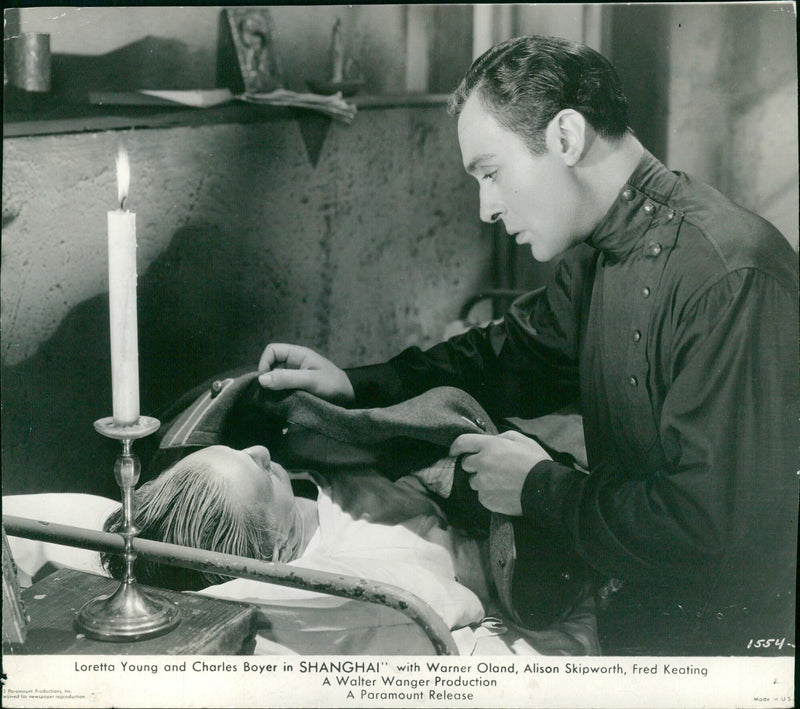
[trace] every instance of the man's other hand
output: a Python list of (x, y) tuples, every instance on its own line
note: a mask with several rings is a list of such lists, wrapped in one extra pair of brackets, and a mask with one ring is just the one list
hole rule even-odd
[(307, 347), (281, 343), (270, 343), (265, 349), (259, 361), (258, 369), (261, 373), (258, 378), (262, 387), (273, 391), (297, 389), (306, 391), (330, 402), (340, 404), (351, 403), (355, 397), (352, 385), (345, 372), (330, 361)]
[(450, 456), (463, 456), (461, 466), (467, 473), (471, 473), (470, 486), (478, 492), (478, 498), (482, 505), (491, 511), (517, 516), (522, 515), (521, 492), (528, 474), (537, 462), (552, 459), (536, 441), (515, 431), (509, 431), (498, 435), (474, 434), (463, 434), (456, 439), (450, 449)]

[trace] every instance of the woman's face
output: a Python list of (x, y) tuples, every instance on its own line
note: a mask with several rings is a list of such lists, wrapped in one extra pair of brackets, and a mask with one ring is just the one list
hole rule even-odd
[(212, 446), (200, 450), (186, 457), (184, 461), (209, 466), (226, 481), (231, 496), (257, 520), (276, 530), (277, 539), (287, 539), (295, 522), (295, 499), (288, 473), (283, 467), (271, 460), (269, 451), (264, 446), (254, 446), (241, 450), (236, 450), (226, 446)]

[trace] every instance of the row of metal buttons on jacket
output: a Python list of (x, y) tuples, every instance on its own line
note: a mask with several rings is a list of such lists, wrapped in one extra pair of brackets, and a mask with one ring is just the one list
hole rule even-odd
[[(663, 249), (662, 245), (655, 241), (653, 241), (648, 244), (646, 251), (646, 256), (652, 258), (657, 258), (662, 253)], [(656, 204), (647, 199), (642, 207), (643, 211), (649, 216), (654, 214), (656, 210)], [(627, 188), (622, 191), (621, 196), (622, 200), (630, 202), (635, 198), (635, 192), (632, 188)], [(641, 296), (646, 299), (650, 297), (651, 293), (650, 287), (646, 286), (641, 289)], [(637, 343), (640, 342), (642, 336), (641, 331), (637, 329), (632, 334), (633, 341)], [(635, 375), (631, 375), (628, 381), (630, 386), (634, 387), (638, 387), (638, 379)], [(671, 221), (675, 215), (675, 210), (669, 209), (666, 215), (666, 222)]]
[[(661, 245), (656, 242), (651, 242), (647, 248), (646, 255), (649, 257), (656, 257), (660, 254), (662, 249)], [(642, 209), (649, 216), (655, 213), (655, 204), (647, 200)], [(633, 190), (627, 189), (622, 192), (622, 198), (629, 202), (634, 198), (634, 194)], [(629, 385), (633, 387), (638, 387), (638, 378), (634, 375), (629, 376)], [(649, 287), (645, 286), (640, 293), (644, 299), (649, 298), (651, 292)], [(641, 339), (641, 333), (638, 329), (633, 332), (633, 341), (638, 343)]]

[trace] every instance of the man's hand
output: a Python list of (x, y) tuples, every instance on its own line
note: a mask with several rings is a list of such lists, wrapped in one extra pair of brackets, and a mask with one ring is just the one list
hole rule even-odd
[(470, 486), (477, 491), (479, 500), (483, 506), (492, 511), (517, 516), (522, 515), (521, 492), (528, 474), (537, 463), (551, 458), (537, 442), (515, 431), (509, 431), (499, 435), (463, 434), (456, 439), (450, 449), (450, 456), (463, 456), (461, 464), (465, 471), (473, 474), (470, 479)]
[(280, 343), (271, 343), (265, 349), (260, 358), (258, 369), (261, 373), (258, 378), (262, 387), (274, 391), (292, 389), (301, 389), (333, 403), (344, 404), (352, 402), (355, 397), (353, 387), (345, 372), (330, 361), (307, 347)]

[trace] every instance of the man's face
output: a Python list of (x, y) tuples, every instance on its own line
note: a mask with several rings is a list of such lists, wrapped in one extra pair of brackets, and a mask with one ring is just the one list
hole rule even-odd
[(557, 151), (548, 144), (548, 151), (542, 155), (533, 155), (520, 136), (503, 127), (482, 105), (476, 92), (468, 98), (459, 116), (458, 134), (464, 168), (479, 181), (480, 218), (487, 223), (502, 220), (509, 235), (514, 236), (517, 244), (528, 244), (536, 261), (547, 262), (586, 237), (579, 226), (582, 215), (580, 188), (573, 169), (566, 165)]

